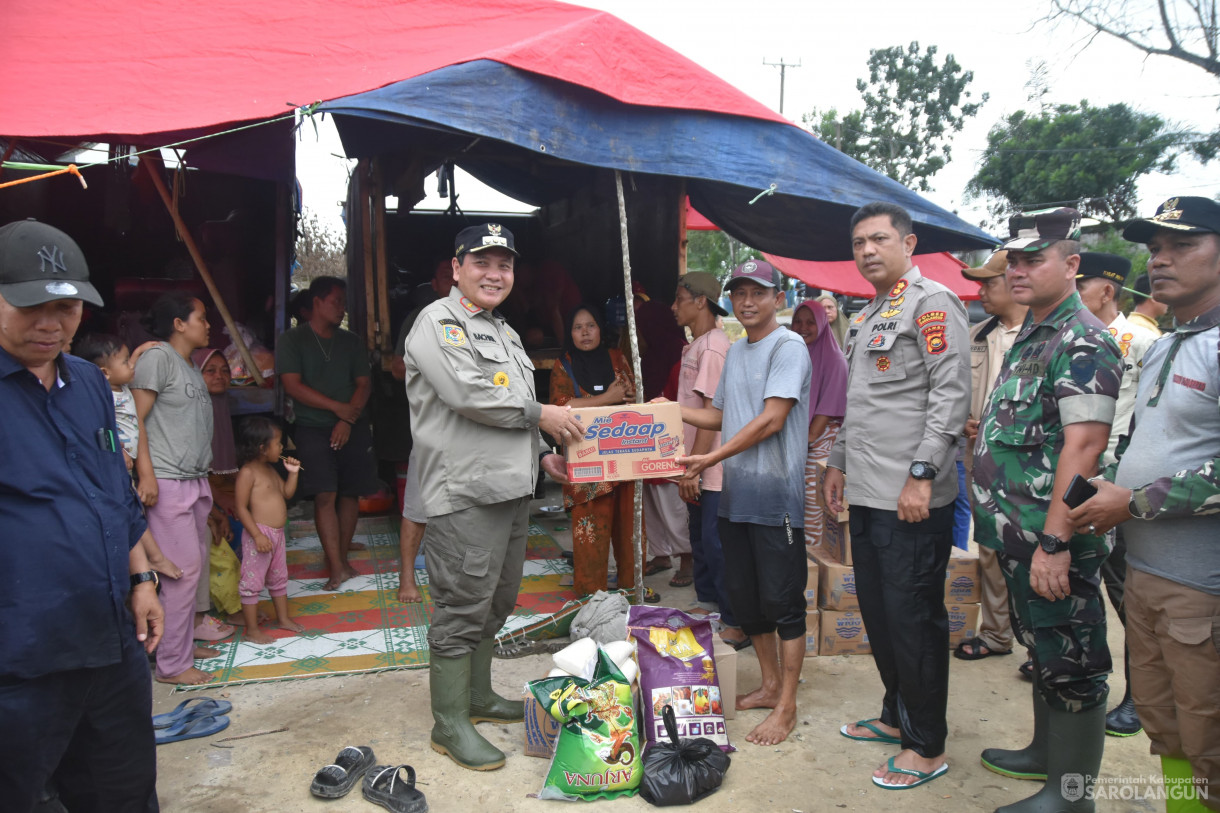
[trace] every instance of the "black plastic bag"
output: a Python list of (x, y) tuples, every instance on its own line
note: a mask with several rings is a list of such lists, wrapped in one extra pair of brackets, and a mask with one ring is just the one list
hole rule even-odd
[(683, 805), (690, 804), (712, 793), (720, 787), (731, 762), (729, 755), (710, 739), (702, 738), (680, 740), (677, 733), (675, 716), (672, 706), (666, 705), (663, 709), (662, 716), (670, 743), (658, 742), (648, 747), (643, 760), (644, 775), (638, 794), (652, 804), (658, 806)]

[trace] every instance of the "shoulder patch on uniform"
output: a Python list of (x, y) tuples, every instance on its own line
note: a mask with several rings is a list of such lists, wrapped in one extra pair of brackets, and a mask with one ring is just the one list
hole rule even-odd
[(862, 309), (856, 316), (852, 323), (857, 325), (861, 323), (865, 320), (866, 316), (866, 311)]
[(454, 347), (463, 347), (466, 343), (466, 335), (460, 323), (456, 319), (445, 318), (438, 320), (437, 324), (438, 334), (442, 341), (447, 344)]
[(463, 295), (459, 300), (462, 307), (469, 313), (476, 314), (482, 311), (482, 308), (475, 304)]
[(946, 326), (942, 324), (931, 324), (922, 328), (921, 332), (925, 339), (925, 344), (927, 351), (931, 354), (938, 355), (944, 353), (948, 348), (948, 343), (945, 337)]
[(1072, 380), (1079, 386), (1084, 386), (1094, 379), (1096, 368), (1096, 361), (1091, 353), (1078, 353), (1071, 361), (1069, 365), (1069, 369)]
[(897, 297), (905, 291), (909, 286), (908, 280), (900, 278), (890, 290), (887, 295), (889, 298), (893, 298)]
[(944, 322), (946, 319), (946, 311), (930, 311), (917, 317), (916, 322), (917, 326), (922, 328), (929, 324), (936, 322)]

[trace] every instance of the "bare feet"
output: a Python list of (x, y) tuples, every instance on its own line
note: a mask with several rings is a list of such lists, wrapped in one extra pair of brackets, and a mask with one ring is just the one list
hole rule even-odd
[(324, 585), (324, 590), (336, 590), (346, 581), (359, 575), (357, 571), (348, 564), (345, 564), (341, 573), (337, 576), (332, 576)]
[(151, 569), (164, 576), (174, 579), (180, 579), (184, 571), (163, 555), (157, 558), (148, 557), (148, 562)]
[(303, 626), (294, 619), (290, 617), (286, 617), (282, 620), (278, 620), (277, 625), (279, 628), (297, 633), (305, 632), (305, 627)]
[(422, 601), (422, 595), (417, 585), (413, 580), (408, 583), (400, 582), (400, 586), (397, 596), (397, 600), (401, 603), (418, 603)]
[(206, 659), (218, 657), (221, 653), (218, 649), (196, 645), (193, 650), (193, 657), (196, 659)]
[(353, 540), (353, 541), (349, 543), (348, 548), (349, 551), (362, 551), (367, 549), (367, 547), (364, 543), (358, 542)]
[[(856, 723), (853, 723), (846, 726), (846, 732), (849, 736), (860, 739), (870, 739), (874, 740), (879, 739), (876, 733)], [(882, 723), (880, 719), (876, 718), (871, 720), (863, 721), (869, 723), (888, 736), (896, 738), (901, 738), (901, 731), (897, 728)]]
[(215, 677), (211, 674), (200, 670), (193, 667), (175, 676), (168, 677), (156, 676), (156, 681), (164, 684), (179, 685), (199, 685), (211, 682)]
[(776, 745), (786, 740), (795, 725), (796, 710), (794, 706), (777, 705), (764, 721), (754, 728), (746, 737), (747, 741), (763, 746)]
[(769, 687), (764, 685), (752, 692), (742, 695), (736, 695), (736, 709), (766, 708), (775, 709), (781, 698), (781, 690), (779, 685)]
[[(226, 620), (229, 624), (236, 626), (245, 626), (245, 621), (243, 613), (239, 611), (228, 616)], [(265, 624), (272, 618), (266, 612), (259, 610), (257, 614), (257, 620), (259, 624)]]
[(247, 629), (244, 635), (244, 640), (247, 642), (260, 645), (266, 645), (274, 642), (274, 638), (266, 632), (262, 631), (258, 626)]
[[(922, 773), (932, 773), (945, 763), (944, 754), (931, 758), (926, 758), (921, 756), (913, 750), (905, 749), (892, 759), (895, 767), (918, 771)], [(873, 776), (891, 785), (908, 785), (920, 780), (918, 777), (907, 774), (889, 772), (888, 762), (881, 765), (873, 772)]]

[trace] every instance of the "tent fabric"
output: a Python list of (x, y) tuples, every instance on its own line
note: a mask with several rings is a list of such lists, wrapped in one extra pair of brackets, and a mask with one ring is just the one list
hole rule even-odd
[[(994, 238), (789, 123), (700, 111), (625, 105), (607, 96), (486, 59), (448, 67), (354, 96), (328, 101), (320, 109), (334, 114), (348, 155), (369, 155), (402, 147), (403, 127), (367, 128), (366, 120), (403, 125), (421, 130), (409, 138), (451, 151), (451, 158), (499, 191), (535, 205), (543, 204), (535, 165), (554, 170), (554, 159), (586, 166), (685, 178), (692, 202), (707, 218), (750, 246), (787, 256), (813, 260), (843, 259), (851, 255), (844, 237), (853, 211), (865, 203), (884, 199), (910, 211), (922, 246), (931, 251), (995, 247)], [(476, 138), (516, 147), (535, 158), (534, 164), (504, 166), (496, 178), (479, 173)], [(549, 192), (557, 198), (573, 190), (556, 183)], [(773, 185), (776, 193), (757, 197)], [(455, 133), (472, 137), (454, 142)]]
[(581, 86), (627, 104), (726, 113), (784, 124), (783, 117), (674, 51), (608, 13), (550, 0), (259, 0), (211, 0), (199, 3), (167, 3), (156, 0), (132, 0), (119, 6), (89, 0), (6, 0), (0, 34), (0, 135), (27, 137), (129, 136), (202, 128), (284, 115), (292, 107), (355, 94), (451, 65), (484, 58)]
[[(809, 286), (849, 296), (871, 298), (875, 295), (874, 289), (860, 274), (854, 261), (812, 262), (777, 256), (764, 252), (764, 258), (788, 276), (800, 280)], [(948, 287), (960, 298), (966, 301), (979, 299), (979, 284), (964, 278), (959, 271), (969, 266), (949, 253), (942, 252), (927, 254), (919, 254), (912, 257), (912, 261), (924, 276)]]

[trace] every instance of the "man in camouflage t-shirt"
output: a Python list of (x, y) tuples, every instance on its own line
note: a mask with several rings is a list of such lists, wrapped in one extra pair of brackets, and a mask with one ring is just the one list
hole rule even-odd
[(1047, 780), (1043, 790), (1030, 799), (1000, 809), (1009, 813), (1047, 809), (1093, 810), (1086, 791), (1100, 767), (1111, 657), (1106, 642), (1105, 608), (1100, 595), (1100, 568), (1110, 550), (1101, 533), (1074, 534), (1063, 495), (1073, 476), (1094, 477), (1108, 440), (1122, 374), (1121, 352), (1103, 324), (1085, 309), (1074, 287), (1079, 261), (1079, 212), (1063, 208), (1013, 216), (1007, 269), (1014, 299), (1031, 309), (1005, 361), (981, 421), (974, 470), (976, 541), (997, 552), (1008, 586), (1015, 633), (1034, 654), (1034, 740), (1027, 748), (1015, 751), (988, 749), (981, 755), (984, 766), (1010, 777)]

